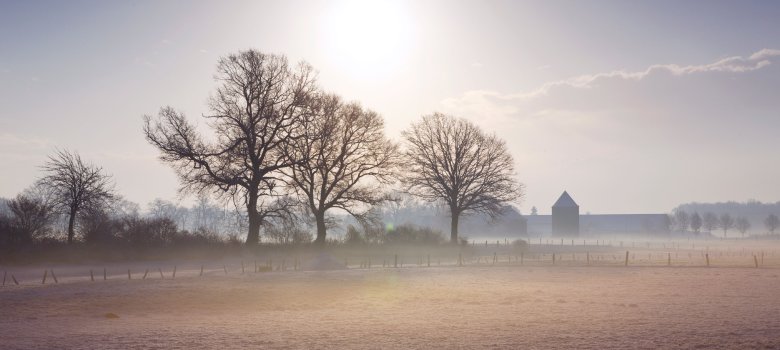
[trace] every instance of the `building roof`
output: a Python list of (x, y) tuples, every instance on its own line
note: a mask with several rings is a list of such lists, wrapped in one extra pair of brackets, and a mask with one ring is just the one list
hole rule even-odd
[(578, 207), (578, 206), (571, 197), (565, 190), (553, 206), (553, 208), (560, 207)]

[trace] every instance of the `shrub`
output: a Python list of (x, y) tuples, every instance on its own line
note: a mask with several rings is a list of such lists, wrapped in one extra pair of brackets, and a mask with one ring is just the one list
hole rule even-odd
[(408, 224), (400, 225), (386, 233), (386, 241), (390, 243), (417, 244), (438, 244), (443, 243), (444, 239), (440, 231), (436, 231), (427, 227), (418, 227)]

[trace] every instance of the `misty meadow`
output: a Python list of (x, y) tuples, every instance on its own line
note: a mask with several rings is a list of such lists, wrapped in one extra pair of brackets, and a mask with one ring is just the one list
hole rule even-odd
[(6, 1), (0, 6), (0, 349), (240, 348), (299, 349), (431, 348), (734, 349), (780, 347), (780, 186), (776, 159), (780, 82), (779, 6), (772, 2), (464, 1), (107, 1)]

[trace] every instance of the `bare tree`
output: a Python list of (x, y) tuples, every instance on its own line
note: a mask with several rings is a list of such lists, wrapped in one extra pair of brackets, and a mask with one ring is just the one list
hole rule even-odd
[(42, 168), (46, 175), (38, 181), (51, 191), (53, 204), (68, 216), (67, 240), (68, 244), (72, 243), (75, 233), (75, 226), (77, 218), (81, 211), (89, 207), (100, 207), (108, 205), (111, 200), (115, 198), (110, 176), (105, 173), (101, 167), (84, 162), (78, 154), (65, 150), (56, 152)]
[(28, 243), (35, 239), (45, 235), (48, 227), (54, 216), (54, 208), (49, 204), (39, 198), (35, 198), (29, 195), (21, 194), (15, 198), (8, 201), (8, 206), (12, 214), (12, 218), (11, 223), (20, 237), (14, 237), (14, 240), (20, 243)]
[(736, 229), (740, 232), (743, 238), (744, 238), (746, 232), (750, 229), (751, 225), (747, 218), (743, 217), (738, 217), (735, 224)]
[[(343, 103), (336, 95), (321, 95), (314, 105), (314, 115), (306, 121), (304, 137), (292, 142), (288, 150), (290, 162), (295, 164), (287, 170), (292, 185), (315, 218), (317, 229), (316, 243), (324, 245), (326, 237), (326, 212), (331, 209), (340, 209), (356, 217), (363, 215), (359, 210), (379, 203), (387, 198), (383, 193), (383, 185), (393, 182), (398, 160), (398, 147), (385, 137), (383, 118), (376, 113), (363, 108), (357, 103)], [(296, 159), (305, 160), (296, 163)]]
[(703, 217), (703, 223), (702, 227), (709, 233), (710, 233), (716, 228), (719, 226), (719, 220), (717, 216), (713, 213), (711, 212), (706, 212)]
[(683, 210), (679, 209), (675, 211), (675, 221), (677, 224), (679, 231), (683, 233), (687, 231), (690, 224), (690, 217), (688, 213)]
[(722, 229), (723, 229), (724, 235), (724, 239), (727, 235), (727, 232), (729, 229), (734, 228), (735, 222), (734, 218), (729, 214), (727, 213), (722, 213), (719, 219), (718, 227)]
[(770, 233), (770, 234), (774, 234), (775, 230), (779, 227), (780, 227), (780, 220), (777, 215), (773, 214), (770, 214), (764, 221), (765, 226)]
[(690, 226), (693, 231), (698, 235), (700, 232), (703, 223), (702, 220), (701, 216), (696, 211), (691, 217), (690, 222)]
[(281, 170), (294, 164), (283, 152), (287, 143), (299, 137), (303, 130), (303, 122), (307, 116), (309, 99), (315, 89), (313, 69), (304, 62), (292, 68), (284, 56), (264, 54), (254, 50), (246, 50), (220, 58), (214, 79), (220, 84), (210, 102), (211, 115), (205, 116), (216, 137), (213, 142), (207, 142), (183, 115), (169, 107), (162, 108), (156, 120), (146, 115), (144, 130), (147, 140), (161, 151), (160, 159), (171, 164), (178, 174), (182, 193), (201, 193), (209, 191), (220, 196), (232, 198), (237, 205), (240, 201), (246, 208), (249, 223), (246, 244), (259, 243), (259, 231), (264, 219), (277, 213), (280, 207), (272, 207), (273, 199), (279, 195)]
[(493, 135), (487, 135), (477, 126), (463, 119), (437, 113), (432, 115), (425, 116), (402, 134), (406, 142), (406, 150), (405, 155), (408, 163), (403, 181), (408, 192), (427, 201), (442, 201), (449, 207), (451, 216), (451, 243), (458, 243), (458, 218), (471, 212), (481, 212), (493, 217), (501, 215), (503, 206), (507, 203), (519, 199), (522, 195), (522, 186), (516, 179), (513, 159), (504, 142)]

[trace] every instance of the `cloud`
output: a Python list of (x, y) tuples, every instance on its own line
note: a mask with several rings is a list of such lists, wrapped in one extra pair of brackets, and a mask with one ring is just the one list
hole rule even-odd
[(559, 87), (590, 88), (599, 81), (605, 79), (618, 78), (628, 80), (642, 80), (652, 74), (666, 72), (678, 76), (701, 73), (712, 72), (741, 73), (759, 70), (771, 64), (771, 59), (780, 56), (780, 50), (772, 49), (762, 49), (747, 57), (737, 56), (728, 57), (708, 64), (683, 66), (675, 64), (661, 64), (651, 65), (647, 69), (640, 71), (615, 70), (615, 71), (581, 75), (563, 80), (549, 82), (530, 92), (524, 92), (503, 96), (505, 98), (533, 98), (547, 94), (552, 90)]
[[(655, 64), (641, 70), (617, 70), (576, 76), (543, 84), (532, 90), (509, 93), (487, 90), (474, 90), (441, 101), (440, 107), (443, 112), (468, 118), (506, 141), (516, 159), (521, 179), (528, 185), (528, 205), (536, 205), (559, 194), (564, 186), (587, 198), (594, 212), (618, 211), (621, 203), (665, 210), (683, 202), (756, 198), (775, 201), (780, 195), (780, 188), (766, 181), (780, 176), (780, 165), (768, 164), (766, 160), (775, 158), (776, 130), (780, 130), (780, 100), (776, 96), (780, 88), (780, 50), (764, 49), (748, 55), (727, 57), (695, 65)], [(642, 204), (633, 203), (638, 196), (644, 199)]]

